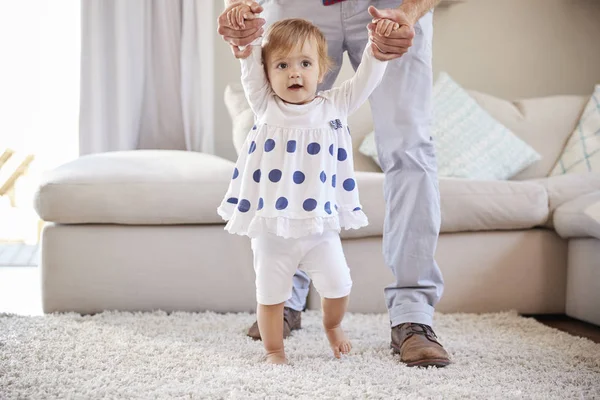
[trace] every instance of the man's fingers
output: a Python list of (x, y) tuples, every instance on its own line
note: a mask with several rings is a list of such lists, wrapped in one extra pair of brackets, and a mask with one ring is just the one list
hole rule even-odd
[(405, 54), (408, 50), (408, 48), (402, 47), (398, 47), (390, 46), (383, 42), (380, 42), (375, 40), (373, 43), (378, 49), (381, 52), (385, 54), (392, 54), (401, 55)]
[(384, 10), (380, 10), (373, 6), (369, 6), (368, 11), (371, 16), (375, 19), (381, 19), (388, 18), (390, 15), (390, 11), (386, 9)]
[(242, 51), (238, 46), (230, 45), (232, 52), (235, 57), (239, 59), (242, 58), (246, 58), (251, 54), (252, 48), (251, 46), (247, 46)]
[(234, 37), (244, 37), (255, 32), (265, 24), (265, 20), (261, 18), (258, 18), (253, 20), (245, 21), (245, 29), (236, 30), (231, 28), (227, 26), (221, 25), (218, 28), (218, 33), (223, 36)]
[(232, 27), (235, 29), (241, 29), (241, 27), (239, 24), (239, 8), (235, 8), (237, 9), (232, 10), (232, 17), (231, 15)]
[(372, 41), (382, 52), (390, 54), (403, 54), (407, 52), (409, 48), (410, 47), (402, 46), (394, 46), (390, 45), (385, 41), (379, 40), (375, 38)]
[(245, 28), (244, 23), (244, 18), (243, 14), (239, 8), (238, 7), (237, 16), (237, 22), (239, 27), (244, 28)]
[(232, 16), (233, 10), (231, 10), (227, 12), (226, 16), (227, 22), (229, 27), (233, 27), (232, 18)]
[(393, 48), (402, 49), (409, 49), (412, 45), (412, 40), (406, 39), (397, 39), (393, 38), (394, 31), (392, 31), (389, 37), (385, 37), (380, 35), (374, 34), (370, 35), (371, 42), (377, 42), (378, 44), (382, 44), (386, 46), (390, 49), (395, 49)]
[(248, 45), (263, 34), (264, 30), (262, 28), (248, 36), (240, 38), (236, 37), (230, 37), (224, 36), (224, 40), (233, 45), (238, 46), (244, 46)]
[(402, 56), (402, 54), (384, 53), (380, 51), (380, 50), (374, 42), (371, 46), (373, 51), (374, 57), (379, 60), (382, 61), (389, 61), (398, 58)]

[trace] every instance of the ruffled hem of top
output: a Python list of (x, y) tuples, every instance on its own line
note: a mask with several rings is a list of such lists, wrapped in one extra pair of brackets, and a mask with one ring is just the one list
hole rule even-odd
[(360, 228), (368, 225), (368, 219), (365, 213), (361, 210), (350, 210), (348, 211), (338, 210), (338, 215), (300, 219), (284, 217), (264, 217), (255, 215), (251, 217), (235, 212), (231, 213), (226, 211), (222, 205), (217, 210), (218, 214), (227, 222), (225, 228), (229, 233), (247, 236), (251, 238), (255, 238), (264, 233), (270, 233), (285, 238), (298, 238), (310, 235), (321, 234), (326, 231), (333, 230), (338, 232), (343, 228), (347, 230)]

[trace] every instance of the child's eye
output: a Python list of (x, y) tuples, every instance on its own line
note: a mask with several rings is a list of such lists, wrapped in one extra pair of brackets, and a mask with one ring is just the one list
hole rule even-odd
[(277, 68), (282, 69), (286, 69), (288, 65), (286, 64), (288, 63), (282, 63), (278, 64)]
[(311, 66), (311, 62), (309, 61), (302, 61), (302, 67), (307, 68)]

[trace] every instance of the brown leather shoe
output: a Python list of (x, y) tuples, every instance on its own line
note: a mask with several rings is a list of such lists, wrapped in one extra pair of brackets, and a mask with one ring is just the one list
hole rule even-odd
[(448, 354), (443, 347), (437, 340), (437, 337), (431, 327), (423, 324), (409, 323), (404, 323), (392, 328), (391, 333), (391, 346), (394, 352), (400, 355), (400, 359), (410, 367), (427, 367), (431, 366), (440, 367), (445, 367), (451, 363)]
[[(284, 307), (284, 311), (283, 315), (284, 319), (283, 330), (283, 337), (284, 339), (291, 335), (291, 331), (301, 329), (301, 311), (297, 311), (292, 309), (288, 307)], [(255, 340), (261, 340), (261, 336), (257, 322), (256, 320), (248, 330), (247, 335), (248, 336)]]

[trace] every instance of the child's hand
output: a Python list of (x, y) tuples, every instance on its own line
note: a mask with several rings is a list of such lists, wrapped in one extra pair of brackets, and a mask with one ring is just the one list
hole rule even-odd
[(400, 25), (397, 23), (391, 20), (387, 19), (377, 19), (377, 20), (372, 21), (376, 23), (376, 27), (375, 32), (380, 35), (383, 36), (388, 37), (391, 33), (393, 31), (399, 29)]
[(228, 11), (227, 15), (227, 19), (230, 26), (235, 29), (245, 29), (245, 25), (244, 20), (247, 19), (253, 19), (254, 15), (250, 7), (244, 3), (240, 3), (239, 5), (235, 7)]

